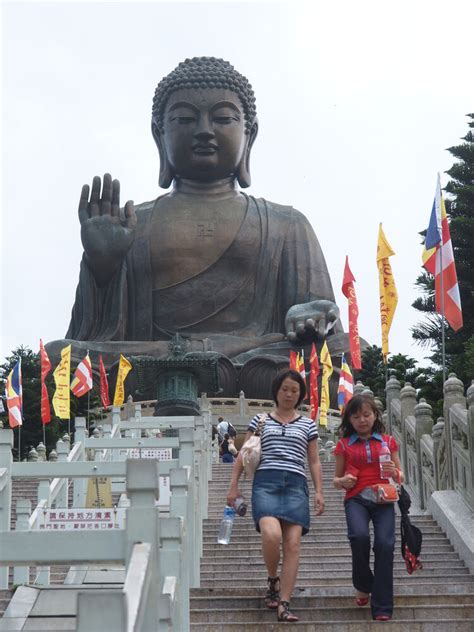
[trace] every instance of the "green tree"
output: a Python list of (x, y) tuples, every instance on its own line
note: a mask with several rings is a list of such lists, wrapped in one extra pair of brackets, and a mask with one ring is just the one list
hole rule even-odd
[[(473, 352), (474, 320), (471, 316), (474, 312), (474, 245), (474, 132), (474, 113), (468, 114), (470, 129), (462, 139), (463, 143), (447, 149), (457, 160), (446, 173), (451, 177), (445, 189), (448, 194), (446, 201), (446, 209), (450, 224), (450, 231), (459, 284), (464, 321), (463, 328), (456, 333), (444, 322), (445, 336), (446, 364), (448, 372), (453, 370), (467, 387), (474, 377), (473, 368)], [(434, 278), (424, 271), (417, 278), (416, 285), (422, 294), (414, 301), (413, 306), (424, 315), (423, 320), (411, 329), (415, 341), (421, 345), (432, 350), (430, 358), (435, 365), (442, 366), (441, 331), (441, 317), (435, 312), (434, 295)], [(434, 385), (438, 384), (437, 400), (442, 398), (442, 380), (434, 380)]]
[[(422, 367), (418, 367), (415, 359), (403, 354), (398, 354), (388, 357), (387, 367), (383, 361), (382, 348), (375, 345), (373, 345), (362, 352), (362, 369), (355, 372), (355, 379), (359, 380), (375, 394), (373, 395), (381, 399), (385, 404), (385, 391), (386, 379), (388, 375), (394, 375), (403, 387), (407, 382), (416, 388), (421, 390), (425, 388), (427, 382), (432, 379), (432, 374), (431, 370)], [(427, 397), (424, 393), (422, 396)]]

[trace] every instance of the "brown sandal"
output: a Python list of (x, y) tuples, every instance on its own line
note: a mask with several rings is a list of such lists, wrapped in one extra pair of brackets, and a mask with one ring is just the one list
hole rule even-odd
[[(279, 591), (280, 587), (280, 579), (278, 576), (273, 578), (269, 577), (267, 578), (268, 588), (265, 597), (265, 604), (267, 608), (272, 609), (277, 609), (280, 602), (280, 595)], [(276, 587), (278, 583), (278, 588)]]
[(295, 615), (290, 611), (289, 606), (290, 605), (288, 601), (280, 601), (278, 608), (279, 611), (280, 605), (283, 609), (281, 612), (277, 611), (277, 620), (283, 622), (295, 622), (299, 621), (299, 617)]

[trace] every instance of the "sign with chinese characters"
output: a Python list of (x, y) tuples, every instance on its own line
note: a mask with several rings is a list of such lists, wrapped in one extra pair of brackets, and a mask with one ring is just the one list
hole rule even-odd
[(81, 530), (100, 530), (123, 529), (125, 526), (125, 518), (126, 512), (125, 508), (104, 509), (86, 508), (71, 508), (69, 509), (44, 509), (41, 513), (40, 519), (37, 523), (40, 530), (72, 530), (76, 531)]
[(161, 461), (167, 461), (172, 460), (172, 448), (131, 448), (128, 452), (128, 458), (133, 459), (155, 459)]

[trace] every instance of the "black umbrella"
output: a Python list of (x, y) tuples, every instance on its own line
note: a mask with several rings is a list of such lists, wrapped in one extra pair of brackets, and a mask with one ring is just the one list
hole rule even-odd
[(401, 486), (398, 503), (401, 514), (401, 550), (402, 556), (405, 560), (407, 571), (410, 574), (417, 570), (422, 569), (422, 564), (419, 558), (421, 552), (422, 540), (422, 533), (419, 528), (412, 524), (408, 514), (411, 503), (411, 499), (405, 488)]

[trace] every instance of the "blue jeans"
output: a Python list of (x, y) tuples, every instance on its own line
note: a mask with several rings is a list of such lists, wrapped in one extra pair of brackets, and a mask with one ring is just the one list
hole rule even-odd
[[(348, 530), (348, 535), (352, 552), (352, 574), (353, 584), (357, 591), (371, 594), (371, 607), (373, 616), (382, 615), (392, 615), (393, 607), (393, 568), (395, 537), (395, 513), (393, 504), (378, 504), (357, 496), (345, 501), (345, 511)], [(371, 519), (374, 527), (374, 573), (370, 567), (370, 546), (369, 523)]]
[(228, 453), (224, 453), (222, 457), (222, 462), (225, 463), (232, 463), (234, 462), (234, 458), (232, 454)]

